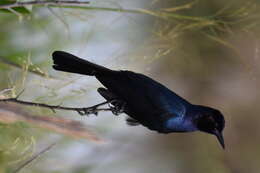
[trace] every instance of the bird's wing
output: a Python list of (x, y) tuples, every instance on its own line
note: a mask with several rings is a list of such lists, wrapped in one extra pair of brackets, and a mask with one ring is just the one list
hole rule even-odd
[[(128, 71), (124, 71), (129, 81), (129, 85), (135, 88), (135, 93), (139, 93), (139, 97), (135, 99), (140, 105), (140, 109), (143, 109), (143, 114), (138, 116), (145, 116), (144, 119), (150, 120), (155, 123), (159, 121), (163, 122), (168, 120), (169, 118), (176, 117), (182, 117), (185, 115), (187, 107), (191, 104), (185, 100), (172, 91), (167, 88), (161, 84), (150, 78), (144, 75)], [(133, 96), (135, 94), (130, 92)]]
[(128, 71), (120, 71), (112, 75), (102, 76), (96, 76), (101, 83), (111, 92), (117, 96), (121, 99), (126, 102), (126, 108), (125, 112), (132, 118), (139, 122), (141, 124), (147, 127), (152, 130), (155, 130), (160, 132), (163, 131), (164, 125), (166, 121), (170, 118), (177, 117), (183, 117), (185, 114), (187, 108), (190, 104), (185, 100), (161, 84), (150, 78), (144, 75)]

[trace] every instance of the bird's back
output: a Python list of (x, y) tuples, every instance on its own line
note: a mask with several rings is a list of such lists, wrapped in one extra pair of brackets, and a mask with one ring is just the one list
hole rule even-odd
[(96, 76), (99, 81), (113, 93), (121, 99), (126, 102), (127, 106), (126, 113), (130, 116), (138, 121), (142, 124), (153, 130), (161, 131), (161, 132), (165, 130), (165, 122), (169, 119), (173, 117), (181, 117), (185, 115), (186, 111), (186, 107), (190, 105), (188, 102), (170, 90), (161, 84), (150, 78), (146, 76), (141, 74), (128, 71), (119, 71), (116, 73), (98, 76)]

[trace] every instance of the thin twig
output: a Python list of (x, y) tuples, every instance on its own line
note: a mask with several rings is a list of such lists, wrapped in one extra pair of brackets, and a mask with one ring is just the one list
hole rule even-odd
[[(110, 111), (115, 115), (122, 113), (125, 106), (125, 103), (121, 102), (123, 101), (117, 100), (105, 101), (96, 105), (89, 107), (83, 107), (79, 108), (73, 107), (66, 107), (58, 105), (50, 105), (42, 103), (38, 103), (20, 100), (18, 98), (21, 94), (20, 92), (20, 94), (13, 98), (8, 98), (0, 99), (0, 102), (11, 102), (23, 105), (31, 106), (35, 106), (45, 108), (47, 108), (55, 112), (55, 110), (67, 110), (74, 111), (78, 112), (81, 116), (86, 115), (93, 114), (98, 115), (98, 112), (103, 111)], [(108, 105), (110, 107), (108, 108), (100, 108), (98, 107), (102, 106), (104, 105)]]
[(47, 6), (56, 7), (61, 8), (59, 7), (66, 8), (71, 8), (89, 10), (104, 11), (117, 12), (128, 13), (143, 14), (150, 15), (155, 17), (164, 18), (166, 17), (175, 19), (179, 20), (196, 21), (194, 22), (209, 21), (209, 17), (198, 17), (182, 15), (174, 13), (168, 13), (157, 11), (153, 11), (141, 9), (132, 9), (114, 8), (106, 7), (86, 6), (83, 4), (89, 4), (89, 1), (81, 1), (73, 0), (75, 1), (57, 0), (48, 0), (42, 1), (44, 0), (40, 0), (38, 1), (17, 2), (16, 3), (10, 4), (6, 4), (0, 5), (0, 9), (8, 9), (18, 7), (23, 7), (27, 5), (42, 6)]
[(98, 112), (103, 111), (111, 111), (111, 108), (97, 108), (99, 107), (111, 103), (107, 101), (106, 101), (96, 105), (89, 107), (75, 108), (77, 107), (66, 107), (58, 105), (50, 105), (42, 103), (29, 102), (29, 101), (18, 100), (17, 98), (9, 98), (5, 99), (0, 99), (0, 102), (11, 102), (20, 104), (30, 106), (34, 106), (51, 109), (51, 110), (55, 112), (55, 110), (69, 110), (78, 112), (81, 115), (97, 114)]
[(56, 142), (54, 143), (53, 143), (48, 146), (38, 153), (34, 155), (29, 159), (26, 161), (16, 169), (12, 172), (14, 173), (17, 173), (26, 166), (36, 159), (43, 154), (48, 151), (58, 143)]
[[(1, 56), (0, 57), (0, 63), (6, 64), (6, 65), (20, 69), (23, 69), (23, 65), (16, 63), (13, 62), (9, 60), (8, 59)], [(29, 72), (39, 76), (44, 77), (54, 78), (54, 77), (47, 74), (30, 65), (28, 70)]]
[(65, 6), (69, 6), (74, 5), (72, 6), (77, 6), (85, 4), (89, 4), (89, 2), (87, 1), (80, 1), (76, 0), (72, 1), (62, 0), (48, 0), (42, 1), (43, 0), (39, 1), (34, 1), (20, 2), (16, 2), (16, 3), (0, 5), (0, 9), (5, 9), (19, 7), (30, 5), (56, 5)]

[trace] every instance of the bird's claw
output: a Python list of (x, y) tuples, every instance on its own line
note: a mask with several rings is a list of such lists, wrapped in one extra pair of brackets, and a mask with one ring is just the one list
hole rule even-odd
[(92, 107), (85, 108), (81, 108), (77, 110), (78, 114), (82, 116), (90, 116), (88, 115), (93, 114), (97, 116), (99, 111), (102, 110), (110, 110), (114, 115), (118, 115), (124, 112), (126, 103), (124, 101), (120, 100), (112, 100), (108, 102), (108, 105), (109, 109), (98, 109), (98, 107), (102, 105), (98, 104), (100, 105), (96, 105)]
[(124, 112), (126, 103), (120, 100), (112, 100), (111, 102), (110, 100), (109, 107), (111, 110), (111, 111), (114, 115), (118, 115)]
[(97, 111), (96, 107), (91, 107), (93, 108), (89, 108), (83, 109), (77, 112), (82, 116), (90, 116), (88, 115), (93, 114), (97, 116), (98, 115), (98, 111)]

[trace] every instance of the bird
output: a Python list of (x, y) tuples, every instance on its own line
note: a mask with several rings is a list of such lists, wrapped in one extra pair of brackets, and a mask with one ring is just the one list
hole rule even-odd
[(103, 66), (95, 64), (71, 54), (63, 51), (54, 51), (52, 55), (53, 61), (53, 68), (56, 70), (66, 72), (81, 74), (82, 75), (93, 76), (104, 86), (97, 89), (98, 93), (107, 101), (116, 100), (117, 102), (112, 104), (120, 106), (123, 108), (123, 112), (129, 116), (126, 121), (131, 126), (142, 125), (153, 131), (165, 134), (177, 132), (188, 132), (201, 131), (216, 136), (223, 149), (225, 149), (225, 146), (223, 134), (223, 130), (225, 126), (225, 120), (223, 114), (217, 109), (206, 106), (192, 104), (172, 91), (162, 84), (143, 74), (125, 70), (112, 70)]

